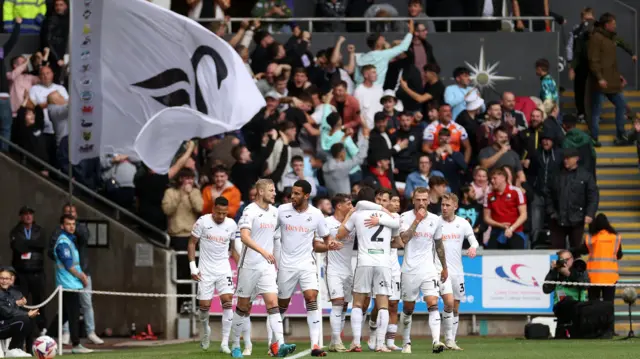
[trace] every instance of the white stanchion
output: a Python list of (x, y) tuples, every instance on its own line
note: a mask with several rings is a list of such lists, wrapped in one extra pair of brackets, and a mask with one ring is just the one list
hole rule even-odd
[(62, 356), (63, 354), (63, 345), (62, 341), (63, 335), (63, 290), (62, 286), (58, 286), (57, 289), (58, 295), (59, 293), (58, 300), (58, 342), (59, 340), (58, 347), (58, 355)]

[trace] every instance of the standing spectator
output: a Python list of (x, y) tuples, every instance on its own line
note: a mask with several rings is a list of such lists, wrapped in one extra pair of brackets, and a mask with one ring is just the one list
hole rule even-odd
[[(464, 128), (467, 134), (470, 135), (469, 140), (472, 153), (478, 153), (481, 149), (478, 144), (477, 137), (478, 130), (481, 118), (481, 113), (484, 106), (484, 100), (480, 96), (479, 91), (475, 90), (469, 92), (465, 97), (465, 110), (461, 112), (455, 120), (456, 123)], [(476, 160), (475, 156), (472, 156), (470, 164), (474, 164)]]
[[(549, 0), (512, 0), (512, 4), (514, 16), (518, 17), (523, 16), (533, 16), (537, 17), (550, 16), (549, 7)], [(550, 20), (545, 20), (543, 21), (539, 20), (531, 21), (532, 25), (527, 21), (518, 20), (516, 23), (516, 30), (522, 31), (531, 29), (536, 32), (550, 31), (551, 27)]]
[(503, 17), (503, 0), (477, 0), (467, 2), (474, 4), (467, 7), (467, 16), (474, 17), (483, 17), (488, 20), (473, 21), (469, 21), (469, 30), (479, 32), (493, 32), (502, 30), (502, 20), (487, 19), (488, 18)]
[(491, 234), (486, 246), (487, 249), (526, 249), (526, 238), (523, 232), (523, 226), (527, 219), (526, 198), (523, 193), (518, 187), (510, 185), (507, 181), (508, 177), (507, 173), (501, 168), (494, 168), (490, 174), (492, 189), (485, 197), (483, 215), (485, 223), (491, 227)]
[(549, 72), (550, 66), (549, 60), (542, 58), (544, 59), (538, 59), (535, 63), (535, 67), (536, 75), (540, 78), (541, 84), (539, 96), (540, 100), (543, 101), (550, 100), (555, 103), (558, 103), (558, 99), (559, 97), (557, 84)]
[(292, 12), (284, 0), (258, 0), (251, 12), (252, 17), (257, 18), (263, 18), (268, 25), (266, 30), (270, 32), (281, 32), (281, 29), (288, 33), (291, 32), (291, 28), (287, 23), (278, 21), (278, 22), (269, 23), (268, 19), (277, 19), (281, 20), (290, 18), (292, 16)]
[(437, 61), (434, 54), (433, 46), (427, 41), (427, 35), (429, 32), (427, 28), (424, 24), (420, 23), (415, 26), (416, 31), (410, 47), (408, 51), (410, 61), (419, 69), (422, 75), (424, 74), (424, 67), (430, 64), (437, 65)]
[(438, 137), (441, 129), (447, 129), (449, 132), (449, 144), (451, 147), (453, 152), (463, 152), (465, 163), (469, 163), (471, 158), (471, 147), (466, 130), (458, 124), (452, 121), (452, 106), (446, 103), (440, 105), (439, 112), (439, 118), (437, 122), (432, 122), (424, 131), (423, 138), (422, 151), (432, 155), (439, 146)]
[(366, 65), (375, 65), (378, 75), (376, 84), (383, 85), (385, 80), (389, 62), (394, 58), (402, 53), (407, 51), (413, 38), (414, 28), (413, 20), (409, 20), (409, 30), (400, 44), (394, 47), (385, 49), (386, 43), (384, 36), (379, 33), (369, 34), (366, 40), (367, 44), (371, 51), (366, 53), (356, 55), (356, 61), (355, 82), (358, 84), (363, 82), (363, 76), (361, 72), (362, 67)]
[(55, 74), (55, 79), (60, 79), (60, 70), (65, 66), (64, 57), (68, 50), (68, 46), (70, 23), (70, 19), (67, 0), (54, 0), (54, 12), (47, 14), (41, 32), (41, 44), (42, 48), (50, 48), (49, 62)]
[[(12, 28), (11, 34), (9, 38), (2, 46), (2, 53), (0, 57), (0, 79), (0, 135), (6, 139), (10, 139), (12, 133), (11, 128), (13, 120), (12, 116), (12, 106), (9, 91), (8, 77), (3, 74), (7, 73), (4, 62), (4, 56), (9, 54), (17, 42), (21, 27), (22, 19), (18, 16), (15, 21), (16, 22), (16, 26)], [(8, 145), (3, 142), (0, 145), (0, 151), (6, 152), (8, 149)], [(7, 4), (11, 1), (6, 1), (4, 5), (5, 16), (6, 16)], [(13, 17), (13, 9), (11, 9), (12, 13)]]
[(256, 76), (261, 73), (265, 72), (269, 64), (268, 60), (268, 48), (271, 44), (275, 42), (273, 36), (266, 31), (262, 30), (255, 32), (253, 40), (256, 44), (255, 48), (251, 55), (251, 68), (253, 72)]
[(398, 128), (398, 118), (399, 114), (398, 107), (398, 99), (396, 96), (395, 91), (391, 90), (385, 90), (382, 96), (379, 101), (382, 106), (382, 110), (381, 112), (385, 114), (387, 119), (387, 128), (390, 134), (393, 134), (396, 128)]
[(433, 153), (433, 168), (443, 173), (446, 179), (447, 177), (451, 192), (458, 193), (459, 189), (462, 184), (461, 182), (464, 178), (464, 174), (467, 168), (467, 164), (462, 153), (454, 150), (450, 143), (451, 133), (447, 128), (441, 128), (438, 134), (438, 148)]
[[(60, 286), (64, 289), (77, 290), (85, 289), (88, 285), (88, 278), (81, 268), (79, 252), (75, 243), (76, 218), (69, 214), (61, 216), (60, 222), (62, 231), (57, 240), (53, 250), (56, 264), (56, 286)], [(63, 313), (57, 313), (48, 330), (51, 333), (57, 333), (58, 319), (59, 314), (63, 316), (63, 322), (68, 320), (73, 354), (82, 354), (94, 352), (80, 344), (79, 329), (80, 305), (80, 296), (78, 292), (63, 291)]]
[(618, 70), (617, 61), (616, 28), (616, 17), (610, 13), (604, 13), (599, 20), (599, 26), (595, 28), (589, 40), (588, 51), (589, 67), (593, 80), (590, 88), (592, 89), (591, 130), (594, 141), (598, 142), (599, 130), (599, 123), (602, 107), (602, 101), (605, 96), (614, 104), (615, 108), (616, 138), (614, 144), (620, 146), (628, 145), (628, 139), (624, 128), (625, 124), (625, 118), (626, 104), (622, 90), (626, 86), (627, 82)]
[(516, 110), (516, 99), (515, 95), (511, 92), (504, 92), (501, 99), (502, 113), (502, 122), (509, 124), (513, 128), (511, 136), (518, 136), (518, 133), (527, 129), (527, 121), (525, 115), (520, 111)]
[(368, 152), (369, 140), (369, 132), (368, 128), (363, 128), (363, 136), (359, 136), (358, 149), (356, 156), (349, 157), (347, 147), (345, 143), (352, 140), (349, 136), (345, 141), (334, 143), (331, 147), (331, 157), (324, 163), (322, 168), (325, 184), (330, 196), (332, 197), (339, 193), (350, 193), (351, 186), (350, 181), (351, 171), (355, 168), (360, 168), (366, 158)]
[(595, 177), (596, 163), (596, 153), (593, 142), (587, 133), (576, 127), (577, 125), (577, 118), (572, 115), (566, 115), (563, 119), (562, 127), (565, 131), (565, 135), (561, 147), (566, 149), (571, 148), (577, 149), (579, 153), (579, 161), (578, 165), (594, 175)]
[(589, 6), (581, 10), (580, 23), (575, 26), (572, 31), (567, 42), (566, 54), (567, 53), (566, 59), (569, 65), (569, 79), (573, 81), (574, 95), (578, 118), (584, 120), (586, 115), (585, 108), (585, 102), (586, 86), (589, 75), (589, 67), (587, 55), (588, 41), (588, 36), (592, 33), (595, 23), (593, 11)]
[[(352, 1), (330, 0), (319, 0), (316, 4), (315, 16), (323, 18), (343, 18), (346, 12), (345, 3), (351, 6)], [(330, 22), (314, 22), (314, 31), (323, 32), (334, 32), (339, 30), (339, 22), (335, 21)], [(347, 27), (351, 24), (359, 24), (357, 23), (347, 23)]]
[(16, 56), (11, 60), (12, 67), (12, 71), (7, 72), (7, 78), (9, 81), (10, 90), (11, 108), (12, 114), (15, 118), (19, 109), (25, 100), (28, 100), (31, 87), (39, 83), (39, 77), (28, 73), (28, 60), (23, 56)]
[[(426, 18), (427, 16), (423, 9), (422, 0), (409, 0), (408, 5), (408, 17), (414, 18), (415, 26), (418, 33), (422, 33), (421, 27), (424, 28), (424, 31), (430, 33), (436, 33), (435, 23), (431, 20), (417, 20), (417, 18)], [(403, 30), (407, 30), (406, 25)]]
[[(46, 141), (41, 134), (44, 127), (43, 111), (38, 105), (34, 110), (21, 107), (18, 111), (15, 123), (14, 134), (12, 137), (12, 141), (22, 148), (46, 163), (49, 161), (49, 155), (47, 152)], [(48, 176), (49, 171), (40, 164), (33, 161), (32, 165), (39, 169), (41, 175)], [(25, 106), (27, 100), (25, 98)]]
[[(456, 215), (468, 221), (472, 227), (477, 241), (484, 244), (484, 234), (487, 230), (487, 226), (483, 218), (483, 206), (476, 199), (476, 194), (473, 186), (469, 185), (464, 185), (461, 189), (462, 197), (459, 208), (456, 212)], [(466, 241), (462, 248), (468, 248), (470, 244)]]
[(534, 192), (530, 207), (531, 215), (531, 231), (533, 237), (539, 231), (543, 229), (546, 222), (546, 211), (545, 192), (549, 185), (559, 173), (563, 166), (563, 154), (562, 150), (557, 149), (553, 142), (553, 138), (546, 129), (540, 136), (541, 144), (539, 148), (533, 151), (530, 155), (531, 160), (525, 160), (532, 175), (527, 178), (533, 187)]
[(134, 178), (137, 171), (137, 161), (131, 158), (127, 155), (117, 154), (110, 154), (101, 157), (102, 179), (105, 186), (106, 197), (120, 206), (129, 211), (133, 211), (134, 205), (135, 189)]
[(536, 109), (531, 112), (531, 118), (529, 126), (526, 130), (519, 133), (520, 140), (519, 141), (522, 146), (522, 152), (521, 154), (524, 161), (528, 159), (531, 160), (541, 143), (543, 131), (548, 135), (550, 135), (549, 131), (545, 129), (543, 125), (544, 115), (541, 109)]
[(378, 112), (382, 111), (383, 107), (381, 103), (381, 99), (383, 95), (383, 89), (381, 85), (375, 84), (377, 77), (376, 67), (372, 65), (365, 65), (362, 70), (364, 81), (356, 87), (353, 95), (358, 101), (360, 105), (360, 108), (363, 119), (367, 123), (367, 127), (372, 128), (374, 121), (374, 115)]
[[(12, 282), (15, 275), (15, 270), (10, 267), (0, 267), (0, 340), (11, 339), (7, 349), (18, 352), (19, 356), (24, 357), (30, 357), (32, 356), (22, 350), (25, 340), (28, 339), (32, 331), (32, 318), (39, 316), (39, 310), (37, 309), (27, 311), (23, 307), (26, 303), (26, 299), (16, 300), (17, 294), (12, 286)], [(29, 351), (30, 346), (26, 347)], [(0, 354), (3, 354), (1, 350)]]
[[(355, 18), (359, 18), (363, 17), (367, 9), (373, 4), (375, 0), (351, 0), (347, 2), (346, 9), (346, 17)], [(346, 27), (348, 32), (359, 32), (361, 33), (366, 32), (366, 24), (363, 22), (347, 22)], [(329, 1), (334, 1), (332, 0), (326, 0)]]
[[(36, 0), (32, 1), (28, 0), (5, 0), (3, 6), (3, 20), (5, 33), (11, 33), (18, 24), (20, 34), (39, 34), (41, 30), (41, 26), (44, 20), (47, 8), (46, 0)], [(5, 55), (10, 52), (4, 52)]]
[[(357, 147), (352, 138), (353, 129), (348, 129), (342, 130), (342, 121), (339, 114), (336, 112), (331, 112), (324, 121), (321, 128), (320, 146), (322, 151), (327, 152), (333, 157), (333, 153), (331, 151), (332, 146), (338, 142), (342, 143), (346, 152), (346, 157), (345, 161), (353, 159), (362, 150)], [(350, 183), (356, 183), (362, 181), (362, 172), (360, 166), (353, 166), (349, 172)], [(366, 153), (359, 157), (366, 159)], [(341, 194), (346, 192), (337, 192)]]
[(543, 104), (543, 108), (545, 113), (547, 113), (547, 117), (543, 123), (543, 127), (553, 138), (555, 146), (560, 146), (563, 142), (565, 137), (565, 133), (562, 125), (560, 119), (560, 113), (558, 104), (550, 100), (546, 100)]
[(408, 142), (407, 147), (394, 155), (394, 164), (398, 171), (395, 177), (398, 182), (405, 182), (409, 174), (415, 171), (417, 168), (416, 158), (421, 151), (421, 142), (422, 132), (419, 127), (413, 125), (414, 118), (411, 113), (405, 111), (400, 114), (400, 125), (395, 134), (398, 140), (407, 140)]
[(299, 180), (306, 180), (311, 186), (310, 198), (315, 197), (317, 193), (316, 180), (315, 178), (309, 176), (305, 176), (304, 169), (304, 160), (302, 156), (296, 155), (291, 158), (290, 167), (291, 165), (291, 171), (283, 175), (281, 181), (277, 185), (278, 190), (281, 191), (287, 187), (293, 187), (295, 182)]
[(495, 129), (493, 133), (493, 145), (483, 148), (478, 155), (480, 166), (492, 170), (506, 165), (513, 169), (516, 175), (516, 183), (518, 186), (522, 183), (526, 181), (519, 155), (514, 151), (511, 148), (506, 128), (501, 126)]
[(445, 177), (436, 176), (432, 176), (429, 180), (429, 204), (427, 208), (428, 211), (437, 215), (441, 215), (441, 210), (442, 198), (447, 191), (447, 188), (449, 184)]
[(446, 87), (444, 95), (444, 101), (452, 107), (452, 118), (456, 118), (466, 107), (465, 96), (474, 88), (470, 86), (471, 81), (470, 72), (466, 67), (457, 67), (453, 72), (453, 77), (456, 83)]
[[(396, 187), (393, 175), (391, 164), (389, 157), (384, 157), (382, 154), (378, 153), (373, 157), (369, 156), (369, 165), (364, 174), (364, 180), (369, 181), (377, 188), (385, 188), (396, 192)], [(370, 145), (371, 147), (371, 140)]]
[(380, 112), (375, 115), (374, 124), (375, 126), (371, 133), (369, 144), (369, 151), (368, 158), (374, 160), (369, 164), (375, 166), (376, 162), (383, 158), (391, 161), (390, 162), (392, 172), (395, 168), (393, 157), (399, 152), (407, 148), (409, 144), (409, 139), (397, 139), (395, 133), (395, 129), (389, 129), (387, 116), (384, 113)]
[(194, 212), (201, 212), (204, 214), (213, 212), (215, 200), (216, 198), (221, 196), (226, 198), (228, 202), (228, 217), (234, 218), (241, 204), (241, 194), (237, 187), (229, 181), (228, 170), (223, 166), (216, 166), (212, 172), (213, 181), (211, 185), (206, 186), (202, 191), (202, 206), (200, 211), (197, 210), (197, 201), (193, 203)]
[(444, 177), (443, 173), (439, 171), (432, 170), (432, 165), (431, 156), (427, 154), (422, 153), (418, 158), (418, 170), (415, 171), (408, 175), (405, 183), (405, 187), (404, 194), (406, 199), (411, 199), (413, 194), (414, 190), (419, 187), (423, 187), (428, 188), (430, 178), (435, 177)]
[(434, 100), (441, 104), (444, 103), (444, 96), (445, 88), (439, 77), (440, 67), (435, 63), (430, 63), (423, 66), (422, 77), (424, 88), (424, 93), (420, 94), (411, 89), (404, 77), (400, 79), (400, 85), (403, 91), (405, 91), (415, 102), (426, 105), (430, 101)]
[(238, 189), (241, 194), (243, 202), (247, 202), (250, 189), (261, 176), (264, 168), (266, 159), (270, 154), (273, 149), (277, 135), (277, 131), (273, 128), (269, 134), (265, 134), (266, 140), (266, 144), (256, 151), (251, 154), (245, 145), (237, 145), (232, 150), (232, 155), (236, 161), (231, 169), (230, 180)]
[(476, 141), (479, 149), (492, 145), (494, 137), (495, 131), (498, 127), (504, 127), (509, 137), (513, 131), (512, 127), (508, 124), (502, 122), (502, 108), (499, 102), (495, 101), (491, 101), (486, 104), (486, 112), (484, 120), (476, 133)]
[(353, 96), (347, 93), (347, 83), (340, 79), (333, 87), (332, 97), (330, 104), (335, 107), (342, 120), (344, 127), (353, 129), (356, 133), (362, 123), (360, 104), (358, 100)]
[(599, 200), (598, 189), (593, 175), (588, 171), (578, 166), (579, 152), (575, 149), (569, 148), (564, 151), (564, 167), (549, 185), (545, 192), (545, 202), (547, 215), (551, 218), (550, 228), (552, 249), (567, 249), (566, 239), (568, 235), (570, 247), (578, 247), (582, 241), (585, 224), (590, 224), (595, 216)]
[[(426, 3), (426, 11), (429, 16), (434, 17), (465, 17), (465, 4), (471, 2), (464, 0), (428, 0)], [(449, 26), (447, 21), (435, 21), (436, 32), (464, 31), (468, 31), (468, 21), (452, 21), (450, 27)]]
[[(35, 222), (34, 215), (35, 211), (28, 206), (23, 206), (19, 211), (20, 221), (9, 233), (10, 241), (10, 245), (13, 252), (12, 259), (12, 264), (16, 271), (18, 280), (18, 286), (25, 298), (31, 297), (30, 303), (42, 303), (46, 298), (45, 294), (44, 253), (47, 244), (45, 235), (42, 228)], [(36, 319), (40, 330), (46, 329), (46, 321), (43, 314)]]

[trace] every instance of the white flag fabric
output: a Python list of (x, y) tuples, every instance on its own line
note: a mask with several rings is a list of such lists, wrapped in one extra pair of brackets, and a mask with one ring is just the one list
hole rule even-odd
[[(140, 135), (140, 139), (149, 139), (149, 133), (155, 136), (152, 140), (136, 145), (141, 159), (166, 173), (168, 167), (162, 167), (180, 147), (175, 143), (195, 137), (204, 137), (238, 129), (251, 119), (266, 103), (239, 56), (229, 44), (192, 20), (143, 0), (72, 0), (72, 59), (71, 108), (72, 124), (70, 132), (72, 162), (77, 163), (84, 159), (106, 154), (122, 154), (135, 155), (134, 141), (144, 127), (148, 133)], [(171, 107), (179, 108), (174, 111), (158, 112)], [(169, 154), (167, 159), (155, 158), (164, 154)], [(184, 110), (185, 106), (193, 110)]]

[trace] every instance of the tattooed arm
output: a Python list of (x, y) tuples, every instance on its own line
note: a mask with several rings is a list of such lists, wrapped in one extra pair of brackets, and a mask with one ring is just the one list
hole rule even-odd
[(419, 221), (415, 220), (414, 220), (411, 226), (405, 231), (400, 234), (400, 239), (402, 240), (403, 244), (407, 244), (409, 241), (414, 235), (416, 230), (419, 223)]
[(443, 270), (447, 270), (447, 264), (445, 254), (445, 250), (443, 242), (441, 238), (439, 239), (435, 239), (434, 242), (436, 251), (438, 258), (442, 264)]

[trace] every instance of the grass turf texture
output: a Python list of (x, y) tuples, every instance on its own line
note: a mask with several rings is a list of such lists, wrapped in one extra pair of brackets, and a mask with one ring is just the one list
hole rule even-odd
[[(468, 358), (479, 359), (483, 358), (500, 359), (555, 358), (559, 357), (563, 359), (608, 358), (639, 358), (640, 346), (640, 338), (627, 341), (619, 340), (530, 340), (507, 338), (489, 338), (473, 337), (460, 339), (458, 343), (465, 350), (461, 352), (446, 351), (439, 354), (432, 354), (430, 340), (426, 339), (419, 339), (412, 344), (412, 355), (397, 352), (389, 353), (376, 353), (369, 351), (366, 347), (366, 338), (363, 342), (363, 353), (328, 353), (328, 357), (337, 358), (373, 358), (380, 359), (391, 358), (435, 356), (451, 358)], [(218, 352), (219, 343), (212, 342), (209, 351), (205, 352), (199, 348), (199, 342), (184, 344), (163, 346), (141, 349), (120, 349), (108, 352), (101, 352), (84, 355), (73, 355), (73, 359), (111, 359), (128, 358), (143, 359), (178, 358), (182, 359), (211, 358), (231, 358), (231, 356)], [(268, 358), (266, 345), (253, 342), (253, 355), (245, 358)], [(297, 342), (298, 348), (293, 355), (298, 354), (310, 348), (308, 342)]]

